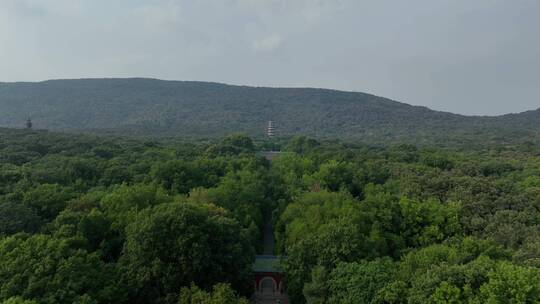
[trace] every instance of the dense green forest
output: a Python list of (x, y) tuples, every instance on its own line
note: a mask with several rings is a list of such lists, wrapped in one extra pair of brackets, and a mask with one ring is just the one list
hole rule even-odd
[[(540, 303), (540, 148), (531, 143), (478, 150), (418, 147), (404, 144), (383, 146), (295, 137), (271, 142), (254, 140), (244, 135), (233, 135), (213, 140), (150, 140), (9, 129), (0, 129), (0, 303), (214, 303), (246, 303), (252, 291), (250, 276), (254, 255), (261, 251), (261, 232), (265, 211), (272, 214), (277, 255), (283, 255), (287, 290), (293, 303)], [(270, 162), (258, 153), (271, 147), (283, 152)]]
[(413, 106), (384, 98), (363, 93), (307, 88), (274, 88), (235, 86), (215, 83), (133, 79), (101, 79), (55, 80), (33, 83), (0, 83), (0, 127), (22, 127), (29, 115), (37, 129), (138, 135), (186, 137), (193, 138), (217, 138), (240, 131), (257, 139), (263, 135), (267, 121), (275, 120), (278, 135), (286, 137), (301, 134), (320, 139), (362, 140), (369, 143), (407, 142), (428, 145), (432, 144), (457, 146), (489, 144), (521, 143), (527, 140), (540, 142), (540, 110), (494, 117), (465, 116), (431, 110), (425, 107)]

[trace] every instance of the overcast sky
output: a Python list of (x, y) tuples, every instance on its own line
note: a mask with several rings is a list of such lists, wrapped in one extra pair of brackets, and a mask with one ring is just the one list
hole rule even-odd
[(367, 92), (412, 104), (427, 106), (434, 109), (466, 114), (498, 114), (540, 108), (540, 0), (421, 0), (395, 1), (377, 0), (148, 0), (0, 0), (0, 81), (30, 81), (61, 78), (108, 77), (150, 77), (179, 80), (197, 80), (261, 86), (318, 87)]

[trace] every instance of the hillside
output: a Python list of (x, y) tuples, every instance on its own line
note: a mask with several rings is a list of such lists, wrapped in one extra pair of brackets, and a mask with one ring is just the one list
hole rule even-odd
[(372, 141), (446, 141), (450, 139), (459, 140), (480, 135), (484, 139), (502, 140), (521, 138), (533, 138), (540, 130), (540, 110), (494, 117), (465, 116), (431, 110), (427, 108), (410, 105), (363, 93), (307, 88), (262, 88), (199, 82), (167, 81), (152, 79), (131, 78), (127, 79), (101, 79), (55, 80), (33, 83), (0, 83), (0, 127), (22, 127), (27, 117), (31, 116), (35, 127), (53, 130), (120, 133), (136, 135), (199, 137), (214, 137), (235, 132), (247, 133), (252, 136), (263, 136), (267, 120), (275, 120), (280, 136), (303, 134), (320, 138), (334, 137)]

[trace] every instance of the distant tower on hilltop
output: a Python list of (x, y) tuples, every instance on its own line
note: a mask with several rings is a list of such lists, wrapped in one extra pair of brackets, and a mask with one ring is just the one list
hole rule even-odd
[(26, 128), (28, 129), (32, 129), (32, 127), (33, 125), (31, 120), (29, 116), (28, 119), (26, 121)]
[(273, 138), (275, 134), (275, 128), (274, 121), (268, 121), (267, 130), (267, 135), (269, 138)]

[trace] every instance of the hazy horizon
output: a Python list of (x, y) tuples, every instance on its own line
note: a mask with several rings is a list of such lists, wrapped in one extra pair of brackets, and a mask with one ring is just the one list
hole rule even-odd
[(311, 87), (363, 92), (436, 110), (468, 115), (496, 115), (534, 110), (540, 106), (540, 20), (540, 2), (527, 0), (515, 2), (497, 0), (465, 1), (422, 1), (402, 2), (341, 0), (337, 1), (311, 1), (231, 0), (222, 2), (169, 0), (136, 1), (70, 0), (8, 0), (0, 2), (0, 76), (2, 82), (37, 81), (52, 79), (138, 77), (171, 80), (203, 81), (252, 86), (279, 87)]

